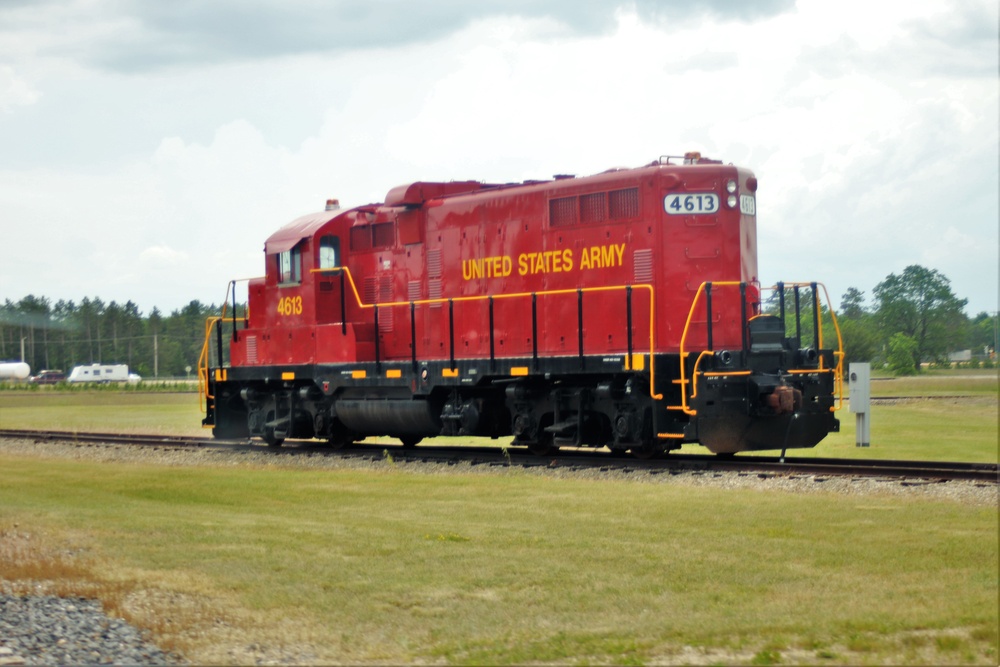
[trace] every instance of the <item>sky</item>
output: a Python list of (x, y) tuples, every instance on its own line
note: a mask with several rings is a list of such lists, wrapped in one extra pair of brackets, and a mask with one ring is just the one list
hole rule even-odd
[(740, 3), (729, 0), (476, 0), (0, 0), (0, 299), (18, 300), (30, 294), (56, 301), (98, 297), (169, 313), (193, 301), (221, 303), (229, 281), (263, 274), (263, 242), (275, 229), (337, 197), (345, 207), (381, 202), (395, 185), (421, 180), (509, 182), (645, 165), (659, 157), (692, 151), (750, 168), (756, 173), (760, 281), (821, 281), (837, 306), (849, 286), (863, 291), (870, 306), (877, 283), (915, 263), (947, 276), (969, 315), (997, 311), (1000, 180), (998, 3), (994, 0), (762, 0)]

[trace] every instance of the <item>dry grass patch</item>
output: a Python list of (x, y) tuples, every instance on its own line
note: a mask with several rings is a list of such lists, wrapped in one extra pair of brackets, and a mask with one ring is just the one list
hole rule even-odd
[(163, 650), (181, 655), (195, 664), (322, 664), (346, 655), (336, 647), (313, 650), (314, 642), (330, 639), (306, 620), (292, 616), (275, 618), (243, 608), (235, 597), (219, 591), (214, 585), (195, 573), (151, 572), (120, 567), (114, 560), (99, 557), (85, 544), (88, 540), (71, 530), (59, 531), (58, 536), (26, 531), (14, 524), (0, 527), (0, 589), (12, 595), (51, 595), (63, 597), (80, 597), (99, 600), (106, 614), (120, 618), (141, 629)]

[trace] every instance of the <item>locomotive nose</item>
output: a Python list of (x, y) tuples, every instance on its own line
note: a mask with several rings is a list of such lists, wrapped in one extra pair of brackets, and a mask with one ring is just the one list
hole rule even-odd
[(753, 450), (813, 447), (829, 432), (839, 430), (839, 422), (825, 405), (806, 399), (802, 390), (787, 383), (784, 378), (761, 374), (751, 377), (747, 384), (722, 379), (705, 387), (698, 408), (698, 438), (703, 445), (714, 453), (730, 453)]

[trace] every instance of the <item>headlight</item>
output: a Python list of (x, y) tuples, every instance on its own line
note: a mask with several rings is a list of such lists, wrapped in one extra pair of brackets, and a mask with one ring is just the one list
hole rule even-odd
[(735, 193), (737, 189), (737, 184), (735, 180), (729, 180), (726, 185), (726, 189), (728, 193)]
[(737, 198), (735, 194), (730, 194), (727, 199), (727, 203), (730, 208), (735, 208), (737, 205)]

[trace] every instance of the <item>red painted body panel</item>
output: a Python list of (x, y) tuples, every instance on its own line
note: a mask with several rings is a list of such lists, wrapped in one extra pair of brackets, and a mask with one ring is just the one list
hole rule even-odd
[[(611, 171), (593, 176), (506, 186), (487, 186), (473, 182), (412, 184), (391, 189), (386, 204), (302, 216), (271, 236), (265, 245), (266, 275), (249, 283), (249, 325), (231, 345), (232, 366), (283, 365), (369, 361), (376, 357), (375, 303), (378, 307), (378, 352), (380, 360), (411, 359), (411, 304), (417, 359), (449, 359), (452, 325), (456, 358), (489, 358), (491, 341), (497, 357), (578, 354), (578, 289), (583, 288), (584, 350), (587, 355), (622, 354), (628, 349), (626, 285), (632, 288), (632, 340), (635, 352), (678, 352), (694, 295), (702, 281), (757, 281), (756, 218), (726, 204), (728, 180), (737, 181), (736, 201), (753, 196), (757, 183), (750, 171), (716, 163), (687, 165), (654, 164), (643, 168)], [(716, 348), (738, 347), (742, 336), (738, 290), (722, 291), (715, 295), (713, 337)], [(717, 195), (718, 212), (669, 216), (664, 206), (668, 194)], [(339, 239), (338, 269), (319, 272), (321, 238)], [(703, 305), (695, 314), (687, 341), (688, 348), (704, 346), (706, 325)], [(280, 282), (280, 253), (297, 253), (300, 266), (296, 279)], [(532, 334), (532, 293), (536, 293), (537, 342)], [(488, 296), (494, 296), (494, 328), (490, 331)]]

